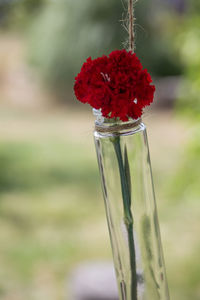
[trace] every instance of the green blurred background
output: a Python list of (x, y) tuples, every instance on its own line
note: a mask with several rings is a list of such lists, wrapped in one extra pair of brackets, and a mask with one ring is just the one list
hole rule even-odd
[[(111, 260), (111, 252), (101, 191), (92, 134), (93, 120), (90, 108), (78, 103), (73, 97), (73, 81), (83, 62), (89, 56), (95, 57), (126, 46), (127, 34), (120, 21), (126, 18), (123, 6), (124, 0), (104, 0), (98, 1), (82, 0), (0, 0), (0, 210), (0, 299), (13, 300), (67, 299), (66, 285), (70, 277), (71, 271), (81, 262), (91, 260)], [(144, 121), (148, 125), (149, 139), (157, 197), (161, 229), (171, 296), (175, 300), (200, 300), (200, 242), (199, 238), (200, 218), (200, 190), (199, 186), (200, 152), (200, 0), (139, 0), (136, 6), (136, 51), (144, 66), (149, 69), (157, 85), (157, 93), (154, 106), (145, 112)]]

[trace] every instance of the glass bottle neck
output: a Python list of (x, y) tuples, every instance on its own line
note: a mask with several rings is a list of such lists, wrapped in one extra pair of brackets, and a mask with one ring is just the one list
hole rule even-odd
[(128, 121), (122, 121), (119, 119), (113, 118), (111, 119), (103, 117), (101, 111), (99, 110), (93, 109), (93, 113), (96, 118), (95, 123), (95, 127), (96, 131), (100, 131), (102, 133), (112, 133), (124, 131), (129, 130), (138, 129), (138, 128), (141, 124), (141, 120), (140, 118), (136, 119), (129, 118)]

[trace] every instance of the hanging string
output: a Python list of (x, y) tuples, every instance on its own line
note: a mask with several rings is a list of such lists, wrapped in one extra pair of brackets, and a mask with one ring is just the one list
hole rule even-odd
[(135, 38), (134, 25), (134, 15), (133, 0), (128, 0), (128, 7), (129, 23), (129, 50), (133, 52), (134, 52), (135, 44), (134, 46), (135, 42)]

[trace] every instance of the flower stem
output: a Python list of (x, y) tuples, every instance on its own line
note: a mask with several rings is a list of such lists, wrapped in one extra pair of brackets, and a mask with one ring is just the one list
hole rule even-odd
[(135, 245), (134, 241), (133, 224), (133, 218), (131, 210), (131, 192), (130, 175), (128, 159), (126, 148), (125, 149), (124, 158), (124, 162), (123, 159), (120, 142), (120, 137), (118, 136), (114, 138), (112, 138), (112, 140), (117, 158), (120, 175), (121, 187), (123, 201), (124, 215), (124, 220), (128, 236), (129, 255), (130, 261), (131, 283), (131, 300), (137, 300), (137, 281), (136, 264)]

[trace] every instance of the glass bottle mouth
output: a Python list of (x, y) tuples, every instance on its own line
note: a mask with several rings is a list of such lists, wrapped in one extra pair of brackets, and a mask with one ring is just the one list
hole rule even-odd
[(128, 121), (121, 121), (120, 119), (112, 118), (113, 119), (106, 118), (102, 116), (101, 110), (99, 110), (93, 109), (93, 113), (96, 118), (95, 123), (95, 131), (99, 132), (103, 134), (104, 133), (113, 134), (117, 134), (123, 132), (129, 132), (134, 130), (134, 131), (138, 129), (138, 127), (144, 126), (141, 122), (141, 118), (135, 119), (129, 118)]
[(100, 127), (100, 126), (109, 128), (110, 127), (123, 125), (123, 127), (127, 125), (127, 126), (133, 124), (133, 128), (134, 126), (135, 123), (135, 126), (139, 125), (140, 122), (141, 124), (141, 118), (135, 119), (129, 118), (128, 121), (121, 121), (120, 119), (114, 118), (106, 118), (102, 116), (101, 110), (93, 109), (93, 113), (96, 118), (95, 123), (95, 125)]

